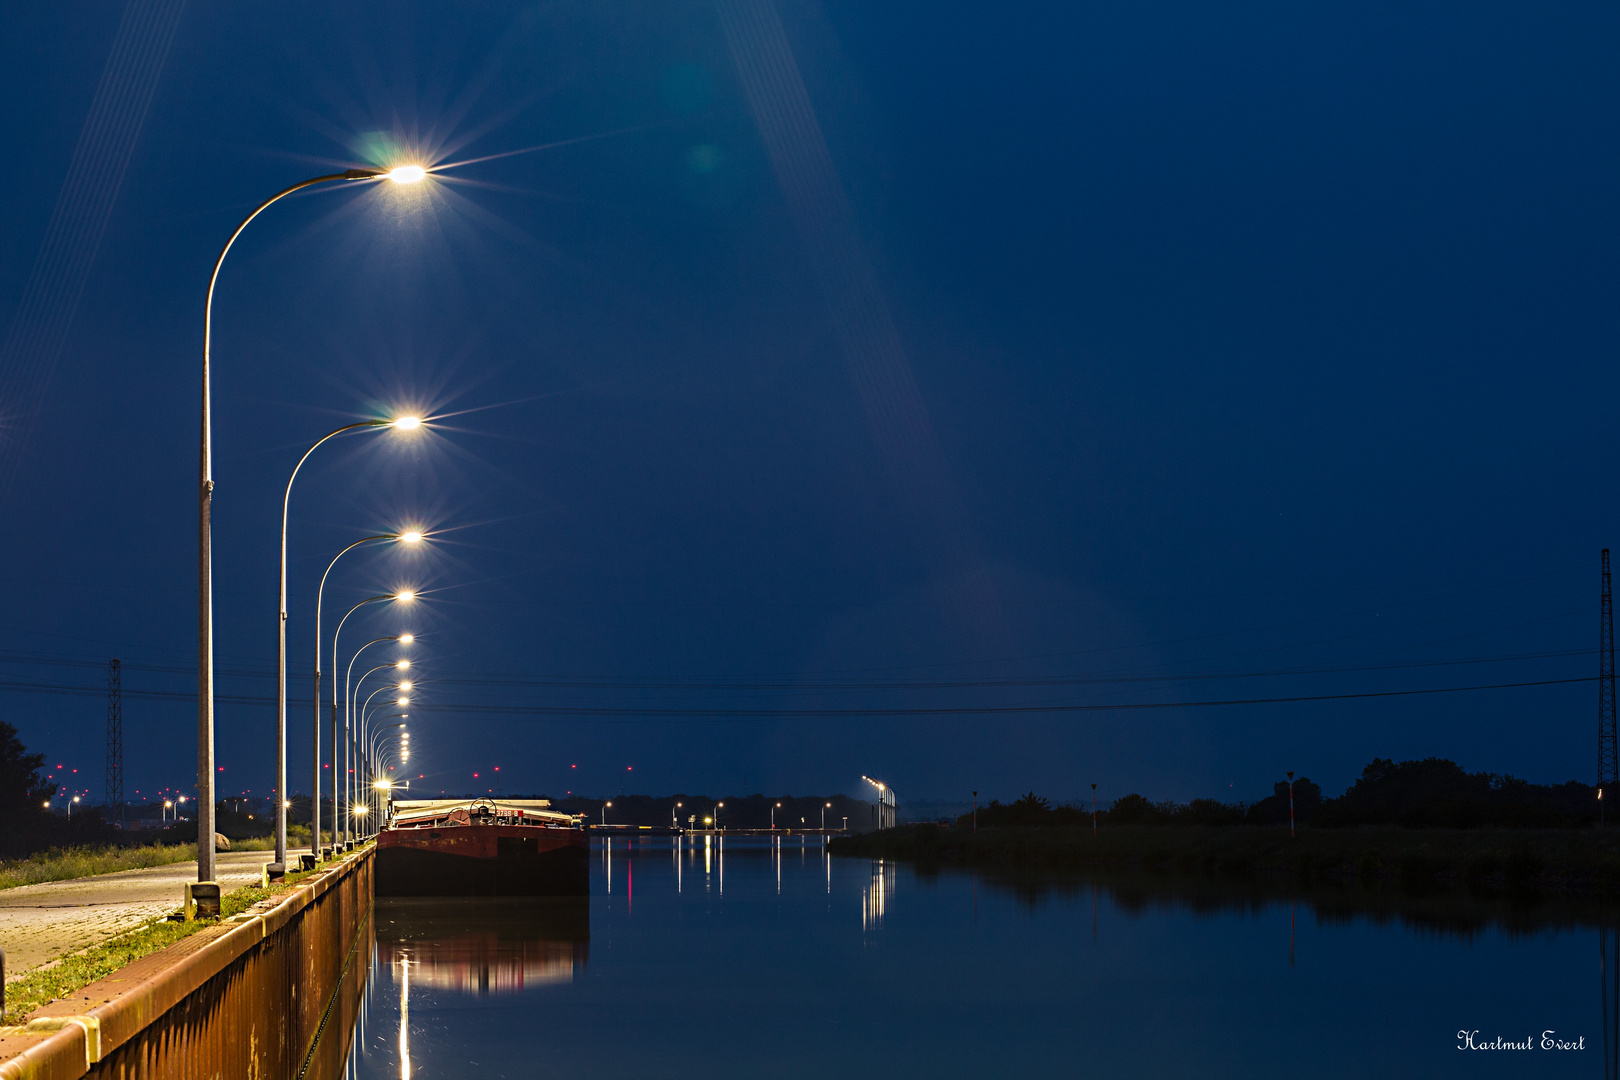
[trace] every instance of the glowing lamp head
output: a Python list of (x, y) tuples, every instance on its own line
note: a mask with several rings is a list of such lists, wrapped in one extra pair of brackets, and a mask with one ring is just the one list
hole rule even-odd
[(415, 416), (403, 416), (397, 418), (392, 422), (392, 426), (400, 430), (413, 430), (420, 427), (422, 422), (420, 418)]
[(388, 179), (396, 183), (405, 184), (412, 184), (422, 181), (427, 174), (423, 167), (416, 165), (407, 165), (394, 168), (383, 174)]
[(378, 790), (387, 790), (390, 786), (389, 782), (385, 780), (378, 780), (374, 782), (374, 788)]
[(402, 706), (408, 705), (410, 703), (410, 699), (403, 696), (397, 699), (396, 704)]
[(422, 532), (412, 531), (403, 533), (398, 536), (398, 540), (403, 543), (412, 544), (420, 543), (423, 538)]
[[(411, 590), (402, 590), (393, 597), (393, 600), (401, 602), (410, 602), (414, 600), (416, 594)], [(400, 640), (407, 641), (407, 636), (402, 636)]]
[(407, 691), (413, 688), (413, 684), (411, 681), (403, 681), (398, 684), (398, 689)]
[(402, 644), (411, 644), (414, 640), (414, 635), (408, 633), (399, 636), (398, 639)]

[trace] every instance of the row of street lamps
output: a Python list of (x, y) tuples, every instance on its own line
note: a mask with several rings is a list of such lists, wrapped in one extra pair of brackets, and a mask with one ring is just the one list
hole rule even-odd
[[(281, 190), (257, 206), (230, 235), (214, 264), (205, 300), (199, 467), (198, 660), (198, 881), (215, 881), (214, 643), (213, 638), (211, 508), (214, 487), (211, 445), (212, 305), (224, 259), (247, 226), (270, 205), (298, 191), (329, 182), (392, 182), (406, 185), (424, 180), (428, 172), (419, 165), (404, 165), (389, 169), (356, 169), (312, 178)], [(349, 424), (321, 438), (301, 457), (288, 482), (283, 501), (278, 616), (277, 741), (276, 768), (276, 862), (287, 867), (286, 818), (287, 807), (286, 718), (287, 524), (292, 483), (305, 460), (316, 448), (338, 435), (363, 430), (409, 431), (421, 427), (421, 419), (412, 415)], [(321, 856), (319, 689), (321, 680), (319, 610), (327, 576), (323, 574), (317, 600), (312, 827), (311, 847), (317, 859)], [(345, 697), (344, 786), (348, 806), (355, 806), (355, 779), (350, 770), (350, 750), (364, 735), (365, 714), (355, 716), (347, 693)], [(334, 679), (333, 737), (334, 815), (342, 818), (345, 842), (352, 842), (351, 815), (338, 809), (336, 688)], [(417, 531), (367, 538), (342, 549), (338, 556), (366, 542), (385, 539), (414, 544), (423, 539)], [(371, 598), (352, 609), (379, 601), (411, 602), (415, 593), (403, 591), (391, 595)], [(409, 634), (370, 641), (411, 641)], [(335, 633), (331, 658), (338, 659), (338, 639)], [(337, 845), (338, 821), (333, 821), (333, 844)], [(405, 706), (409, 699), (401, 695), (397, 703)], [(374, 761), (367, 743), (367, 764)]]

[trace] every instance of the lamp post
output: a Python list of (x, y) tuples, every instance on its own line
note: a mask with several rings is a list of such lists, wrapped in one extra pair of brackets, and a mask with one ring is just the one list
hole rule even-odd
[[(368, 722), (372, 715), (361, 711), (360, 722), (355, 730), (356, 746), (369, 746)], [(376, 772), (376, 762), (369, 756), (361, 761), (360, 766), (367, 773), (363, 780), (357, 773), (355, 779), (356, 784), (365, 784)], [(396, 698), (389, 704), (396, 704), (402, 708), (410, 703), (410, 698)], [(391, 716), (409, 717), (411, 712), (394, 712)], [(383, 722), (391, 717), (383, 716), (376, 718)], [(386, 709), (388, 703), (376, 707)]]
[(721, 827), (719, 817), (719, 810), (723, 807), (724, 803), (720, 802), (716, 804), (713, 816), (714, 816), (714, 827), (716, 832), (720, 831)]
[(672, 829), (678, 830), (678, 817), (676, 811), (684, 805), (680, 802), (676, 802), (672, 807)]
[(771, 809), (771, 830), (775, 832), (774, 819), (774, 811), (776, 808), (780, 808), (781, 804), (778, 801)]
[[(366, 779), (362, 780), (357, 774), (356, 785), (368, 782), (376, 773), (374, 752), (369, 752), (357, 768), (364, 769)], [(357, 732), (358, 738), (358, 745), (370, 749), (375, 740), (367, 734), (366, 717), (362, 716), (360, 725)], [(389, 716), (377, 718), (381, 720), (395, 718), (406, 718), (410, 714), (403, 712), (397, 712)], [(409, 699), (402, 697), (394, 703), (403, 706), (409, 704)], [(379, 728), (372, 736), (385, 732), (389, 728)]]
[[(396, 725), (379, 728), (374, 734), (368, 745), (368, 760), (373, 764), (368, 774), (378, 777), (367, 786), (371, 789), (371, 797), (375, 800), (378, 786), (389, 787), (388, 781), (382, 777), (382, 770), (380, 762), (382, 752), (386, 749), (391, 738), (398, 735), (398, 729), (403, 729), (406, 725), (402, 722)], [(379, 829), (384, 822), (383, 807), (378, 804), (375, 829)]]
[[(339, 656), (338, 646), (342, 629), (348, 618), (362, 607), (376, 602), (414, 599), (414, 593), (402, 592), (397, 594), (372, 597), (361, 601), (346, 613), (334, 633), (334, 642), (331, 653), (335, 665)], [(333, 737), (334, 809), (335, 818), (339, 816), (336, 809), (338, 788), (337, 719), (337, 684), (334, 671), (332, 711)], [(346, 740), (344, 751), (344, 791), (347, 799), (348, 759), (349, 705), (348, 675), (346, 674), (344, 694), (344, 728)], [(411, 644), (415, 637), (408, 633), (373, 640), (362, 646), (348, 664), (348, 674), (352, 674), (352, 667), (360, 652), (371, 645), (382, 641), (395, 640), (403, 644)], [(348, 818), (344, 817), (345, 836), (348, 836)], [(337, 837), (334, 829), (334, 848), (337, 843)]]
[[(349, 608), (337, 622), (337, 630), (332, 631), (332, 698), (332, 848), (337, 848), (337, 827), (342, 820), (345, 837), (348, 831), (348, 820), (338, 809), (339, 777), (337, 773), (337, 666), (337, 642), (343, 635), (343, 623), (348, 622), (348, 618), (367, 604), (375, 604), (393, 597), (385, 596), (370, 596)], [(355, 542), (341, 551), (327, 565), (326, 572), (330, 573), (344, 552), (351, 551), (372, 537)], [(316, 615), (316, 639), (321, 629), (321, 595), (317, 593), (314, 608)], [(321, 647), (318, 642), (316, 646), (316, 670), (320, 668), (319, 653)], [(321, 594), (326, 591), (326, 575), (321, 575)], [(410, 644), (410, 635), (401, 635), (403, 643)], [(319, 728), (319, 710), (322, 706), (316, 706), (316, 724)], [(348, 709), (348, 700), (346, 692), (342, 707)], [(347, 785), (347, 765), (346, 763), (343, 784)], [(345, 712), (345, 727), (347, 727), (347, 712)]]
[(602, 813), (602, 824), (605, 828), (606, 820), (606, 809), (612, 806), (612, 801), (606, 801), (603, 805), (601, 813)]
[[(294, 467), (285, 488), (281, 526), (278, 625), (277, 730), (277, 791), (280, 796), (276, 813), (276, 863), (286, 867), (286, 815), (284, 806), (286, 791), (286, 686), (287, 664), (286, 646), (287, 600), (287, 540), (290, 497), (293, 484), (302, 466), (312, 453), (328, 440), (348, 432), (389, 428), (400, 430), (414, 430), (421, 426), (419, 417), (405, 416), (390, 420), (376, 419), (345, 425), (325, 435), (309, 448)], [(317, 629), (317, 649), (320, 636)], [(314, 822), (312, 818), (312, 838)]]
[(831, 802), (825, 804), (821, 810), (821, 831), (825, 834), (826, 830), (825, 821), (825, 810), (831, 807)]
[[(324, 596), (324, 586), (330, 573), (340, 558), (349, 551), (366, 544), (386, 540), (413, 544), (422, 542), (423, 534), (418, 531), (406, 531), (401, 533), (369, 536), (353, 542), (343, 548), (334, 556), (320, 579), (315, 608), (315, 640), (314, 687), (312, 696), (313, 716), (312, 738), (313, 752), (312, 769), (314, 797), (312, 807), (312, 853), (318, 861), (321, 854), (320, 803), (321, 781), (320, 740), (320, 698), (322, 675), (322, 645), (321, 618)], [(334, 815), (333, 838), (336, 843), (337, 776), (336, 765), (337, 736), (336, 731), (336, 699), (334, 693), (332, 742), (333, 748), (333, 773)], [(408, 667), (409, 661), (403, 661)]]
[(391, 791), (391, 785), (388, 780), (380, 778), (372, 784), (379, 810), (377, 814), (378, 830), (383, 823), (386, 813), (384, 801), (386, 792)]
[(212, 304), (224, 258), (249, 223), (275, 202), (302, 189), (333, 181), (373, 181), (387, 178), (403, 184), (422, 180), (427, 172), (419, 166), (404, 166), (392, 170), (358, 169), (311, 178), (281, 190), (257, 206), (231, 233), (215, 262), (206, 292), (203, 351), (199, 467), (198, 562), (198, 765), (199, 809), (198, 882), (212, 882), (216, 867), (212, 839), (215, 801), (214, 714), (214, 664), (212, 598), (211, 504), (214, 486), (211, 456), (211, 368)]

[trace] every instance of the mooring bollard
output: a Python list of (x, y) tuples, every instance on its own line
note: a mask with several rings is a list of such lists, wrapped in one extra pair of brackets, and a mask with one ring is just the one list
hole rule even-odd
[(300, 862), (300, 869), (304, 871), (310, 871), (315, 869), (316, 865), (316, 856), (313, 854), (303, 854), (299, 856)]
[(220, 914), (220, 885), (216, 882), (187, 882), (185, 886), (183, 910), (185, 921), (192, 921), (199, 918), (217, 918)]

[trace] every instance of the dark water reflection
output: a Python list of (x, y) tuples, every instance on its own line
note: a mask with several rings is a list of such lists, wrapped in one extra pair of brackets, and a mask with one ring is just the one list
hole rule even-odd
[[(1620, 995), (1620, 938), (1593, 904), (1333, 891), (1299, 893), (1276, 883), (929, 873), (890, 863), (827, 857), (814, 838), (711, 843), (655, 839), (596, 849), (591, 898), (568, 902), (378, 901), (374, 958), (348, 1069), (354, 1077), (825, 1077), (874, 1072), (890, 1077), (1612, 1076)], [(1478, 1030), (1477, 1041), (1533, 1039), (1535, 1050), (1458, 1050), (1458, 1031)], [(1541, 1050), (1544, 1030), (1586, 1049)]]

